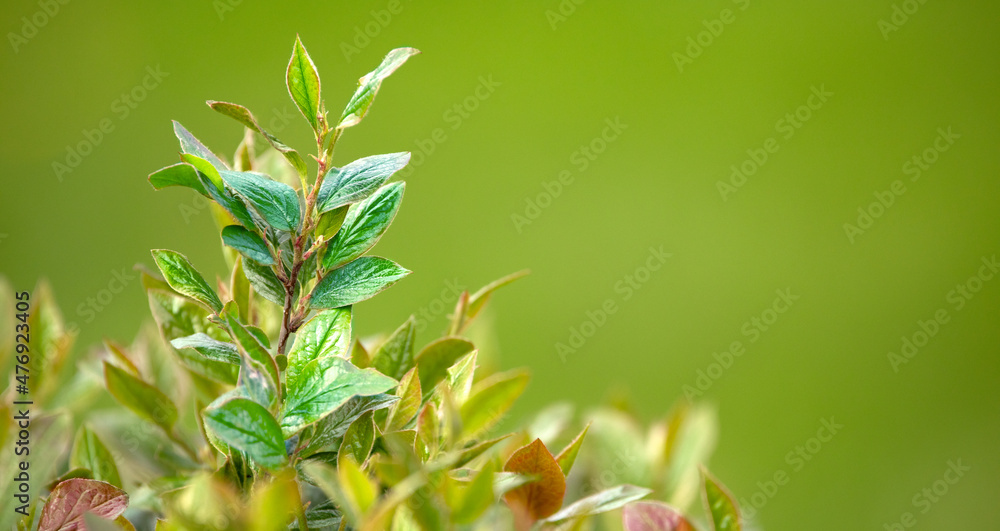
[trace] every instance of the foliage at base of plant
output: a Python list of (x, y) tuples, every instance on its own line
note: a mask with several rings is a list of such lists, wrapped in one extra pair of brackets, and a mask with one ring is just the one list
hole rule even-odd
[[(467, 332), (495, 291), (524, 275), (518, 272), (460, 296), (443, 335), (421, 347), (416, 342), (416, 322), (412, 317), (384, 338), (366, 339), (355, 334), (352, 308), (400, 281), (410, 272), (389, 259), (366, 254), (385, 233), (399, 209), (406, 184), (388, 181), (409, 162), (409, 153), (374, 155), (335, 167), (334, 149), (343, 132), (363, 121), (384, 80), (418, 51), (409, 47), (392, 50), (377, 68), (363, 77), (342, 113), (330, 117), (322, 97), (320, 77), (303, 44), (296, 38), (285, 76), (289, 94), (315, 135), (313, 163), (264, 129), (245, 106), (213, 100), (208, 105), (247, 129), (230, 163), (215, 154), (177, 121), (173, 126), (181, 148), (180, 161), (148, 176), (153, 188), (186, 187), (209, 200), (231, 272), (211, 282), (180, 251), (152, 250), (156, 270), (140, 270), (154, 322), (128, 348), (112, 342), (86, 356), (71, 355), (72, 339), (45, 285), (35, 291), (36, 309), (24, 323), (40, 341), (31, 363), (34, 402), (45, 411), (33, 421), (33, 477), (52, 480), (17, 498), (9, 491), (0, 503), (0, 528), (14, 524), (24, 530), (114, 529), (393, 530), (620, 528), (631, 531), (695, 529), (682, 513), (700, 494), (705, 501), (704, 528), (739, 530), (742, 524), (734, 499), (709, 473), (697, 469), (714, 447), (715, 417), (709, 408), (680, 403), (660, 422), (644, 430), (624, 406), (600, 409), (578, 424), (572, 405), (558, 404), (539, 412), (526, 428), (502, 435), (498, 426), (530, 380), (523, 370), (491, 373)], [(3, 470), (10, 470), (14, 425), (5, 423), (0, 437)], [(13, 366), (5, 352), (2, 374), (7, 383)], [(3, 315), (3, 330), (14, 330), (15, 315)]]

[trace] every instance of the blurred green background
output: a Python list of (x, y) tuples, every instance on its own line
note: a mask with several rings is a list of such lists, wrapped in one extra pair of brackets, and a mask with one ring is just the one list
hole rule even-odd
[[(210, 216), (182, 188), (155, 193), (144, 177), (178, 158), (169, 120), (176, 118), (218, 152), (230, 153), (241, 137), (240, 126), (203, 106), (207, 98), (247, 104), (284, 141), (307, 148), (312, 138), (284, 89), (284, 70), (295, 34), (299, 32), (321, 72), (325, 98), (336, 111), (390, 48), (411, 45), (423, 51), (386, 82), (367, 120), (344, 136), (337, 151), (340, 164), (368, 154), (407, 150), (415, 152), (404, 208), (376, 251), (416, 271), (409, 279), (356, 311), (363, 334), (392, 329), (414, 311), (428, 322), (426, 337), (443, 327), (452, 283), (473, 290), (496, 277), (528, 266), (534, 273), (496, 296), (490, 313), (498, 366), (529, 366), (535, 376), (517, 416), (559, 399), (588, 407), (624, 393), (647, 420), (663, 415), (686, 388), (718, 406), (722, 429), (712, 469), (743, 499), (756, 495), (761, 529), (889, 529), (910, 511), (918, 529), (995, 529), (1000, 489), (1000, 282), (981, 261), (1000, 253), (1000, 127), (1000, 4), (899, 1), (816, 3), (715, 0), (711, 2), (605, 2), (572, 0), (517, 3), (388, 1), (340, 2), (68, 2), (49, 17), (35, 1), (3, 2), (2, 96), (0, 268), (20, 290), (47, 276), (85, 346), (106, 336), (127, 341), (149, 313), (132, 264), (150, 261), (150, 247), (183, 251), (204, 272), (221, 272), (223, 263)], [(947, 320), (907, 363), (891, 363), (894, 354), (942, 309)], [(795, 453), (831, 418), (844, 428), (800, 462)], [(83, 141), (83, 157), (59, 179), (53, 166)], [(970, 469), (942, 495), (944, 472), (957, 460)], [(905, 188), (887, 208), (869, 206), (898, 179)], [(780, 289), (799, 297), (784, 313), (769, 312)], [(642, 271), (652, 247), (671, 254), (655, 272)], [(726, 369), (717, 361), (735, 340), (746, 349)], [(756, 171), (726, 194), (734, 165)], [(124, 268), (125, 291), (96, 300), (114, 281)], [(775, 491), (763, 485), (781, 470), (791, 479)], [(849, 236), (844, 223), (859, 224), (859, 206), (874, 215)], [(94, 141), (101, 120), (114, 129)], [(958, 136), (937, 141), (939, 127)], [(617, 312), (599, 317), (607, 299)], [(967, 284), (971, 298), (951, 292)], [(563, 358), (558, 342), (575, 349)]]

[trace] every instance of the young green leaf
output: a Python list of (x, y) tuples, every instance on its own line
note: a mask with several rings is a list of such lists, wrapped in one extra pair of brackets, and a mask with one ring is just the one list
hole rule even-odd
[(191, 154), (206, 160), (219, 171), (229, 169), (226, 164), (177, 121), (173, 121), (173, 126), (175, 134), (180, 142), (181, 148), (183, 153)]
[(288, 365), (286, 372), (288, 380), (296, 380), (307, 364), (318, 359), (329, 356), (346, 357), (351, 339), (351, 310), (349, 307), (322, 311), (318, 313), (303, 325), (296, 334), (294, 343), (288, 354)]
[(649, 489), (626, 484), (616, 486), (586, 497), (577, 501), (554, 514), (546, 519), (546, 523), (558, 523), (582, 517), (589, 516), (611, 511), (622, 507), (629, 503), (641, 499), (653, 492)]
[(338, 232), (342, 226), (346, 218), (349, 208), (349, 204), (344, 206), (322, 213), (317, 223), (314, 234), (317, 238), (321, 236), (324, 238), (324, 241), (330, 241)]
[(175, 423), (178, 415), (177, 408), (169, 398), (155, 387), (106, 362), (104, 362), (104, 375), (107, 388), (111, 395), (120, 403), (141, 417), (160, 426), (166, 431), (170, 431)]
[(369, 411), (358, 418), (352, 423), (344, 435), (343, 440), (338, 452), (338, 461), (347, 457), (352, 458), (357, 464), (364, 464), (372, 450), (376, 434), (376, 430), (373, 418), (373, 413)]
[(406, 183), (396, 182), (382, 187), (372, 196), (365, 200), (352, 206), (335, 237), (328, 245), (323, 260), (323, 269), (330, 269), (347, 263), (362, 255), (374, 246), (390, 225), (399, 208)]
[(114, 520), (124, 512), (128, 505), (129, 497), (125, 492), (106, 482), (86, 479), (70, 479), (57, 485), (51, 493), (43, 511), (38, 526), (38, 531), (56, 531), (84, 529), (84, 515), (91, 513), (107, 520)]
[(707, 511), (710, 516), (716, 531), (741, 531), (742, 523), (738, 507), (734, 497), (702, 466), (701, 471), (704, 483), (703, 498)]
[(231, 187), (252, 206), (269, 225), (278, 230), (287, 231), (297, 230), (301, 219), (299, 198), (297, 192), (288, 185), (272, 180), (268, 176), (253, 172), (238, 172), (225, 170), (220, 172), (224, 182)]
[(530, 378), (528, 374), (523, 371), (515, 370), (493, 375), (475, 384), (468, 399), (461, 407), (461, 415), (464, 434), (468, 437), (472, 437), (496, 424), (510, 408), (514, 402), (523, 392)]
[(353, 126), (360, 122), (367, 113), (381, 85), (382, 81), (390, 75), (397, 69), (410, 57), (419, 53), (419, 50), (412, 48), (398, 48), (389, 52), (378, 67), (359, 80), (359, 86), (343, 112), (340, 122), (336, 127), (340, 129)]
[(356, 160), (341, 168), (330, 168), (317, 194), (317, 203), (319, 212), (326, 212), (342, 206), (361, 201), (372, 195), (394, 174), (407, 165), (410, 159), (410, 152), (402, 152), (387, 154), (375, 155)]
[(390, 432), (403, 430), (417, 414), (421, 405), (422, 395), (419, 377), (417, 368), (412, 368), (401, 380), (395, 394), (401, 399), (393, 405), (388, 414), (385, 431)]
[(259, 294), (269, 301), (280, 306), (284, 304), (285, 294), (285, 289), (281, 282), (272, 268), (258, 263), (253, 260), (245, 260), (243, 264), (244, 271), (247, 279), (254, 289)]
[(236, 120), (248, 128), (258, 133), (266, 139), (273, 148), (282, 154), (300, 175), (305, 176), (308, 171), (305, 161), (297, 151), (286, 145), (259, 125), (256, 119), (246, 107), (231, 103), (211, 100), (206, 103), (214, 110)]
[(258, 235), (239, 225), (231, 225), (224, 227), (221, 234), (224, 244), (235, 249), (248, 258), (266, 266), (275, 264), (269, 249), (263, 239)]
[(166, 250), (153, 250), (152, 255), (157, 266), (170, 286), (178, 292), (204, 304), (211, 309), (216, 312), (222, 309), (222, 303), (218, 296), (201, 274), (196, 270), (186, 257), (177, 252)]
[(565, 477), (551, 454), (539, 438), (534, 442), (516, 451), (508, 460), (504, 466), (504, 471), (523, 475), (536, 476), (537, 480), (505, 493), (504, 498), (514, 513), (519, 529), (526, 529), (539, 520), (549, 517), (558, 511), (562, 505), (566, 489)]
[(573, 439), (574, 440), (556, 456), (556, 460), (563, 472), (564, 476), (568, 476), (576, 459), (583, 441), (590, 427), (589, 422), (578, 435)]
[(243, 265), (244, 259), (238, 256), (234, 265), (230, 281), (230, 292), (232, 300), (239, 306), (239, 317), (242, 322), (250, 322), (251, 304), (250, 289), (250, 285), (245, 273)]
[(159, 190), (171, 186), (178, 186), (191, 188), (206, 197), (208, 197), (208, 193), (199, 178), (196, 170), (190, 165), (182, 162), (169, 166), (163, 168), (152, 173), (147, 177), (154, 189)]
[(352, 305), (370, 298), (391, 286), (411, 272), (386, 258), (365, 256), (358, 259), (330, 272), (317, 284), (312, 293), (310, 301), (311, 307), (319, 309), (334, 308)]
[(448, 380), (454, 400), (460, 407), (467, 400), (472, 386), (477, 360), (477, 351), (473, 351), (458, 362), (448, 369)]
[(466, 311), (466, 323), (476, 317), (494, 292), (500, 288), (505, 286), (529, 274), (530, 270), (522, 270), (503, 277), (492, 282), (483, 287), (469, 297), (468, 305)]
[(270, 469), (276, 469), (287, 463), (287, 454), (281, 430), (275, 420), (265, 408), (251, 400), (243, 398), (234, 398), (216, 407), (204, 410), (205, 424), (224, 442), (247, 453), (258, 465)]
[(351, 399), (315, 424), (313, 432), (308, 444), (301, 450), (300, 455), (306, 457), (330, 445), (338, 439), (343, 437), (352, 423), (365, 413), (377, 411), (391, 406), (398, 401), (398, 397), (386, 394), (377, 394), (369, 396), (356, 396)]
[(447, 376), (447, 371), (460, 359), (470, 353), (475, 349), (474, 345), (467, 340), (457, 337), (445, 337), (434, 341), (423, 348), (416, 357), (416, 364), (420, 371), (421, 387), (425, 394), (429, 394), (439, 382)]
[(81, 426), (74, 442), (70, 458), (70, 466), (76, 468), (83, 468), (91, 471), (94, 479), (105, 482), (122, 489), (122, 483), (117, 466), (111, 453), (94, 432), (85, 426)]
[(463, 489), (459, 502), (454, 508), (452, 519), (456, 524), (471, 524), (484, 513), (494, 502), (493, 482), (496, 468), (493, 462), (489, 460), (473, 478), (467, 487)]
[(436, 456), (440, 448), (441, 434), (441, 428), (436, 407), (431, 401), (425, 404), (417, 417), (416, 430), (416, 443), (415, 448), (419, 457), (425, 461), (432, 459)]
[(680, 512), (665, 503), (648, 501), (641, 501), (626, 505), (623, 511), (623, 526), (625, 531), (695, 531), (694, 527), (686, 520)]
[(414, 345), (416, 330), (416, 322), (414, 317), (410, 316), (407, 320), (384, 341), (376, 350), (372, 359), (372, 366), (382, 373), (394, 378), (399, 379), (415, 366), (414, 355)]
[(320, 131), (319, 115), (320, 103), (320, 80), (316, 68), (297, 35), (286, 73), (286, 82), (289, 93), (292, 99), (314, 130), (318, 135)]
[(398, 382), (371, 369), (358, 369), (343, 358), (329, 356), (309, 362), (296, 377), (287, 379), (287, 396), (284, 406), (281, 428), (285, 436), (291, 436), (306, 426), (327, 416), (355, 396), (368, 396), (382, 393), (396, 386)]

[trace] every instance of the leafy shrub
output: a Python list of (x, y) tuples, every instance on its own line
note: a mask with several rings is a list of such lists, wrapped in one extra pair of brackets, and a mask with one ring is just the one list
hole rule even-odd
[[(32, 488), (18, 498), (13, 484), (5, 490), (0, 525), (42, 531), (70, 529), (394, 529), (568, 529), (623, 528), (629, 531), (694, 529), (681, 513), (701, 492), (707, 505), (704, 518), (718, 531), (742, 528), (733, 498), (708, 473), (697, 470), (714, 445), (715, 421), (711, 409), (680, 403), (661, 421), (645, 431), (623, 405), (595, 411), (584, 426), (575, 425), (572, 405), (557, 404), (538, 413), (526, 429), (498, 434), (499, 423), (529, 382), (524, 370), (488, 374), (466, 332), (496, 290), (523, 276), (519, 272), (460, 296), (443, 335), (417, 350), (415, 321), (412, 317), (381, 341), (362, 341), (352, 333), (352, 307), (390, 287), (410, 272), (391, 260), (367, 254), (392, 223), (406, 185), (388, 180), (408, 163), (409, 153), (375, 154), (338, 167), (332, 164), (334, 149), (344, 131), (362, 122), (383, 81), (418, 51), (409, 47), (392, 50), (375, 70), (365, 75), (341, 115), (330, 122), (315, 65), (298, 39), (285, 74), (289, 93), (316, 136), (316, 177), (309, 180), (306, 158), (263, 129), (245, 106), (210, 100), (211, 108), (238, 121), (248, 131), (229, 165), (175, 121), (182, 161), (149, 175), (153, 188), (186, 187), (205, 197), (218, 224), (230, 273), (216, 283), (209, 282), (183, 254), (169, 250), (151, 251), (158, 272), (140, 270), (155, 325), (146, 326), (128, 348), (109, 341), (91, 355), (73, 356), (73, 338), (44, 283), (32, 294), (32, 315), (3, 315), (5, 333), (21, 323), (36, 338), (30, 360), (5, 351), (4, 382), (15, 381), (15, 361), (29, 370), (35, 411), (31, 426)], [(4, 423), (2, 470), (15, 470), (15, 424)]]

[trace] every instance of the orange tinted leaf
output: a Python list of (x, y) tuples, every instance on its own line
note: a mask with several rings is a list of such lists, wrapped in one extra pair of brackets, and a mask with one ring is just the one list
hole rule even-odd
[(520, 529), (526, 529), (536, 521), (550, 516), (558, 511), (562, 505), (566, 489), (565, 477), (558, 463), (539, 438), (534, 442), (516, 451), (505, 464), (504, 471), (526, 475), (537, 476), (537, 480), (506, 493), (504, 499), (514, 512)]

